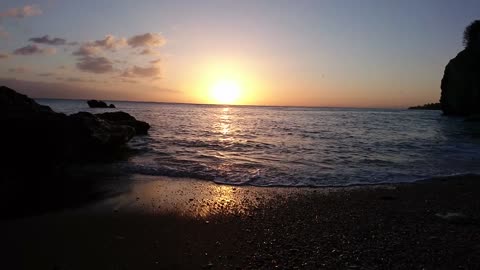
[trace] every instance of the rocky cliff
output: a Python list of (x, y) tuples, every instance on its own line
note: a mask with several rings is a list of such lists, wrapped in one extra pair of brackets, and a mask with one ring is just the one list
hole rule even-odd
[(480, 50), (469, 49), (465, 49), (449, 62), (445, 69), (444, 75), (441, 84), (442, 93), (441, 94), (441, 106), (445, 115), (452, 115), (467, 116), (480, 113)]
[(465, 49), (449, 62), (445, 69), (443, 78), (441, 82), (441, 107), (445, 115), (471, 116), (480, 114), (480, 20), (472, 22), (465, 30), (464, 35), (464, 41)]

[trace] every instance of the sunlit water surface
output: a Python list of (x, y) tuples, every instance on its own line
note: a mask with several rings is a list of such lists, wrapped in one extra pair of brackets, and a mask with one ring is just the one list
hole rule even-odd
[[(119, 102), (114, 102), (118, 110), (128, 112), (140, 120), (149, 122), (152, 126), (148, 136), (136, 136), (128, 145), (139, 152), (128, 159), (111, 164), (99, 165), (123, 174), (137, 174), (193, 178), (237, 185), (278, 186), (336, 186), (411, 181), (437, 176), (480, 172), (480, 124), (465, 122), (461, 119), (442, 117), (440, 111), (420, 111), (365, 109), (266, 107), (220, 106)], [(89, 109), (85, 101), (65, 100), (43, 100), (39, 103), (51, 106), (54, 110), (68, 114), (83, 111), (95, 112), (114, 111), (116, 109)]]

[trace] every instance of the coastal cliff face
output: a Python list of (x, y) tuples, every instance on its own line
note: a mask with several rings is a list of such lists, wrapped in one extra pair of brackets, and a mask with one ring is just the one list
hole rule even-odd
[(444, 75), (441, 84), (442, 93), (441, 94), (441, 106), (445, 115), (452, 115), (467, 116), (480, 113), (480, 50), (469, 49), (465, 49), (449, 62), (445, 69)]
[(465, 38), (466, 49), (462, 51), (454, 58), (449, 62), (445, 69), (444, 75), (441, 82), (441, 107), (445, 115), (471, 116), (480, 114), (480, 33), (480, 21), (476, 21), (466, 29)]

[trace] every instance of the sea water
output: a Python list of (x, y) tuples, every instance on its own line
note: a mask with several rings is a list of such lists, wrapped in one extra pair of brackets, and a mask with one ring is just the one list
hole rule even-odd
[(338, 186), (412, 181), (433, 177), (469, 173), (480, 173), (480, 123), (465, 122), (462, 118), (443, 117), (440, 111), (413, 111), (398, 109), (304, 108), (292, 107), (230, 106), (154, 103), (128, 102), (114, 102), (118, 109), (90, 109), (83, 100), (55, 100), (39, 99), (39, 103), (51, 106), (56, 111), (69, 114), (81, 111), (100, 112), (122, 110), (152, 125), (148, 135), (135, 137), (128, 143), (135, 153), (127, 159), (103, 165), (122, 174), (138, 174), (192, 178), (236, 185), (277, 186)]

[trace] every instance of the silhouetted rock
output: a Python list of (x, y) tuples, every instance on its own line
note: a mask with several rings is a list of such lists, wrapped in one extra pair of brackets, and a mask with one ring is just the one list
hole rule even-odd
[(107, 105), (104, 101), (96, 100), (88, 100), (87, 103), (88, 104), (90, 108), (115, 108), (115, 105), (113, 104)]
[(465, 118), (465, 121), (470, 122), (480, 122), (480, 114), (474, 114), (472, 115), (471, 115)]
[(7, 113), (11, 117), (34, 113), (49, 113), (54, 112), (47, 106), (41, 105), (26, 96), (27, 95), (20, 94), (9, 88), (4, 86), (0, 86), (0, 112), (2, 115)]
[(449, 62), (445, 69), (444, 75), (441, 82), (441, 107), (445, 115), (451, 115), (468, 116), (474, 114), (480, 114), (480, 25), (480, 21), (475, 21), (465, 30), (464, 41), (466, 48), (462, 51), (453, 59)]
[(129, 126), (134, 128), (136, 132), (136, 134), (141, 135), (147, 134), (148, 130), (149, 130), (150, 126), (148, 123), (141, 121), (136, 120), (135, 118), (127, 113), (123, 112), (119, 111), (121, 112), (110, 112), (98, 114), (94, 114), (99, 118), (119, 125), (124, 125)]
[[(82, 112), (67, 116), (61, 113), (57, 113), (47, 106), (40, 105), (33, 100), (24, 95), (20, 94), (9, 88), (2, 86), (0, 90), (0, 125), (2, 132), (0, 132), (0, 147), (4, 162), (0, 164), (3, 172), (8, 171), (6, 175), (25, 175), (33, 174), (37, 175), (48, 174), (65, 164), (80, 161), (90, 161), (114, 157), (136, 133), (136, 127), (98, 117), (90, 113)], [(122, 119), (137, 120), (126, 113), (122, 113)], [(137, 123), (132, 121), (133, 126)]]
[(428, 104), (417, 106), (407, 108), (410, 110), (441, 110), (441, 104), (439, 103), (430, 103)]
[(108, 121), (106, 121), (88, 112), (80, 112), (68, 116), (69, 120), (71, 120), (74, 125), (76, 130), (75, 135), (79, 141), (86, 143), (97, 150), (99, 149), (112, 148), (116, 148), (125, 144), (135, 135), (135, 128), (125, 125), (121, 125)]

